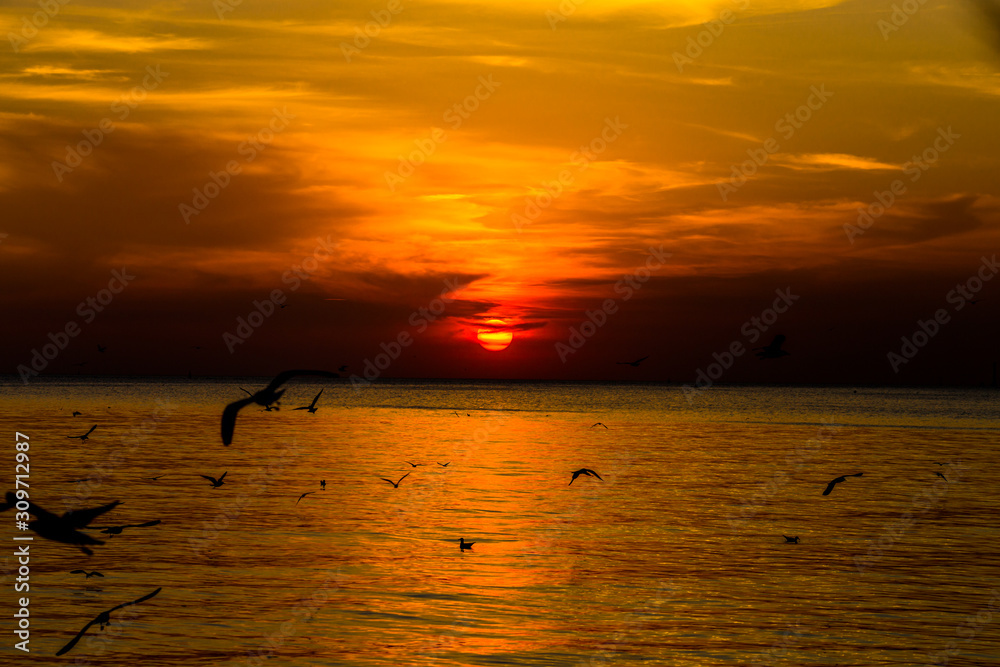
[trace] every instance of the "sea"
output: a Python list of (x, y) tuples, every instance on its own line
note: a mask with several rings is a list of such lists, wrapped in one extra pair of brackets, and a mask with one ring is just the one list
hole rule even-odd
[[(270, 378), (93, 378), (72, 376), (0, 381), (0, 418), (7, 443), (0, 464), (5, 490), (14, 490), (16, 473), (33, 504), (55, 514), (121, 502), (81, 530), (98, 540), (91, 555), (18, 526), (14, 509), (0, 513), (0, 597), (4, 626), (0, 663), (7, 665), (472, 665), (579, 666), (612, 665), (743, 666), (1000, 665), (1000, 393), (996, 389), (718, 386), (695, 393), (678, 385), (394, 380), (365, 385), (303, 378), (291, 381), (278, 411), (251, 405), (240, 412), (232, 445), (222, 445), (219, 425), (224, 406), (266, 386)], [(114, 609), (105, 628), (94, 622), (68, 652), (55, 655), (100, 613)], [(23, 566), (14, 553), (26, 545), (31, 556)], [(293, 409), (309, 405), (320, 390), (316, 413)], [(99, 532), (107, 526), (128, 526), (117, 535)]]

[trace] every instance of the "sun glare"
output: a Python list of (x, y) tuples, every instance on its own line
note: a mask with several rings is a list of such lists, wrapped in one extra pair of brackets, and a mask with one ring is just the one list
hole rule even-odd
[(506, 324), (502, 320), (494, 319), (486, 320), (486, 325), (493, 325), (493, 328), (482, 328), (477, 331), (477, 339), (483, 348), (490, 351), (501, 351), (507, 348), (511, 343), (514, 335), (511, 331), (501, 329)]

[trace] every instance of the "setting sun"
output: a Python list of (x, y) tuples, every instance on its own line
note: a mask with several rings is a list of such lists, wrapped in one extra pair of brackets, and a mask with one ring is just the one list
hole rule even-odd
[(491, 351), (501, 351), (507, 348), (512, 342), (513, 334), (511, 331), (496, 328), (505, 326), (504, 321), (497, 319), (490, 319), (485, 322), (489, 325), (494, 325), (494, 328), (487, 328), (479, 329), (477, 333), (477, 339), (484, 349)]

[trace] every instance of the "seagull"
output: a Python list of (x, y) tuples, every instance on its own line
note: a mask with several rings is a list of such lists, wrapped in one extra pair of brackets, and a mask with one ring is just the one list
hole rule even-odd
[(949, 463), (945, 462), (946, 463), (937, 462), (933, 462), (937, 465), (941, 466), (945, 465), (949, 465)]
[(582, 474), (587, 476), (591, 476), (596, 477), (603, 482), (603, 480), (594, 470), (584, 468), (579, 470), (572, 472), (572, 478), (569, 484), (570, 486), (576, 478)]
[(95, 424), (89, 431), (82, 435), (78, 436), (65, 436), (69, 439), (74, 439), (79, 438), (82, 442), (88, 440), (88, 436), (96, 429), (97, 425)]
[[(54, 541), (78, 546), (87, 556), (92, 555), (93, 551), (84, 545), (100, 545), (105, 543), (79, 531), (99, 516), (117, 507), (122, 501), (115, 501), (99, 507), (88, 509), (67, 511), (61, 516), (57, 516), (29, 501), (28, 513), (37, 517), (26, 525), (41, 537)], [(6, 504), (0, 507), (0, 511), (15, 506), (18, 500), (13, 492), (7, 492), (6, 497)]]
[(82, 413), (78, 411), (73, 411), (72, 415), (73, 417), (82, 415)]
[(162, 474), (157, 476), (151, 477), (145, 477), (141, 479), (146, 479), (155, 481), (161, 478), (166, 476), (166, 474)]
[(224, 478), (229, 471), (225, 471), (221, 477), (217, 480), (213, 477), (203, 475), (199, 475), (210, 482), (213, 488), (218, 488), (224, 484)]
[(633, 367), (638, 367), (642, 361), (649, 358), (647, 354), (647, 356), (641, 358), (637, 360), (629, 362), (615, 362), (619, 365), (629, 365)]
[(104, 575), (96, 570), (94, 571), (88, 572), (82, 569), (78, 569), (69, 572), (75, 574), (80, 573), (86, 575), (86, 578), (90, 578), (93, 576), (104, 577)]
[(131, 606), (145, 601), (157, 595), (162, 589), (162, 586), (149, 594), (133, 601), (122, 604), (102, 612), (96, 617), (85, 625), (76, 636), (61, 649), (57, 652), (56, 656), (60, 656), (70, 651), (79, 641), (91, 626), (95, 624), (99, 624), (102, 631), (105, 625), (111, 624), (110, 613), (122, 608)]
[(315, 407), (320, 396), (323, 392), (322, 388), (319, 393), (315, 396), (312, 402), (309, 406), (305, 406), (296, 408), (293, 410), (308, 410), (310, 414), (314, 413), (319, 409)]
[(334, 378), (339, 377), (339, 374), (327, 371), (315, 370), (289, 370), (278, 374), (266, 388), (247, 398), (228, 404), (223, 412), (221, 422), (221, 433), (223, 444), (228, 446), (232, 442), (237, 415), (242, 408), (253, 403), (269, 408), (271, 404), (277, 402), (286, 390), (279, 388), (291, 378), (304, 375)]
[(101, 346), (103, 345), (99, 344), (97, 346), (99, 352), (102, 353), (106, 351), (106, 346)]
[(326, 484), (326, 480), (321, 480), (320, 484), (321, 488), (321, 490), (325, 490)]
[(604, 427), (605, 429), (609, 428), (607, 426), (600, 422), (598, 422), (594, 424), (589, 428), (592, 428), (599, 425)]
[(406, 463), (410, 465), (415, 468), (416, 467), (426, 465), (424, 464), (417, 464), (407, 461), (403, 461)]
[(393, 485), (395, 487), (393, 488), (398, 488), (399, 484), (404, 478), (410, 474), (411, 473), (407, 473), (407, 474), (401, 477), (398, 482), (392, 482), (394, 481), (384, 478), (379, 478)]
[(778, 333), (767, 346), (752, 348), (760, 351), (755, 354), (760, 359), (778, 358), (791, 354), (781, 348), (787, 337)]
[(139, 524), (114, 526), (108, 526), (106, 527), (102, 526), (92, 527), (92, 529), (100, 529), (101, 533), (107, 534), (112, 537), (121, 534), (123, 530), (127, 528), (146, 527), (157, 525), (162, 521), (158, 519)]
[(855, 474), (847, 475), (839, 477), (831, 481), (826, 488), (822, 495), (829, 495), (833, 490), (836, 485), (842, 482), (846, 481), (846, 477), (858, 477), (863, 476), (863, 473), (857, 473)]
[(940, 472), (936, 472), (935, 475), (942, 478), (943, 479), (947, 482), (948, 481), (946, 477)]
[(789, 536), (782, 535), (787, 543), (798, 543), (800, 539), (798, 536), (792, 537), (787, 537)]
[(442, 467), (446, 467), (452, 462), (445, 463), (443, 464), (439, 462), (437, 462), (438, 465)]
[(473, 542), (467, 543), (464, 542), (464, 538), (460, 538), (460, 551), (469, 550), (471, 550), (472, 546), (476, 543)]
[(312, 493), (315, 493), (315, 491), (311, 492), (307, 492), (302, 494), (299, 498), (296, 503), (296, 505), (304, 498)]

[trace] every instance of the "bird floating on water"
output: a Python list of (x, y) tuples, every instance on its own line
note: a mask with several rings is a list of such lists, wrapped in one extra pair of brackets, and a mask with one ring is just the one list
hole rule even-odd
[(792, 537), (782, 535), (787, 543), (798, 543), (800, 539), (798, 536)]
[(403, 479), (411, 473), (408, 473), (404, 475), (396, 482), (393, 482), (392, 480), (385, 478), (379, 478), (393, 485), (394, 488), (398, 488), (399, 484)]
[(836, 485), (840, 483), (845, 482), (847, 477), (858, 477), (863, 476), (863, 473), (857, 473), (855, 474), (845, 475), (837, 478), (831, 481), (828, 485), (824, 491), (822, 495), (829, 495), (833, 490)]
[(326, 480), (324, 479), (325, 480), (321, 480), (320, 485), (321, 490), (325, 490), (326, 484)]
[(472, 546), (476, 543), (473, 542), (467, 543), (464, 542), (464, 538), (460, 538), (460, 551), (469, 550), (471, 550)]
[(579, 470), (572, 472), (572, 478), (569, 484), (570, 486), (576, 478), (581, 475), (592, 476), (597, 478), (602, 481), (604, 480), (594, 470), (584, 468)]
[(268, 386), (247, 398), (232, 402), (226, 406), (222, 414), (221, 425), (221, 434), (224, 445), (230, 445), (234, 434), (236, 419), (240, 410), (250, 404), (257, 404), (262, 406), (267, 410), (282, 397), (286, 389), (278, 389), (291, 378), (299, 376), (318, 376), (330, 378), (338, 378), (339, 374), (327, 371), (315, 370), (289, 370), (278, 374)]
[(141, 603), (157, 595), (162, 590), (162, 586), (149, 594), (140, 598), (114, 607), (102, 612), (96, 617), (85, 625), (75, 637), (56, 653), (58, 657), (70, 651), (94, 624), (99, 624), (102, 631), (106, 625), (111, 624), (110, 613), (120, 609)]
[(65, 436), (69, 439), (81, 439), (82, 442), (88, 440), (90, 435), (97, 427), (96, 423), (89, 431), (82, 435), (76, 436)]

